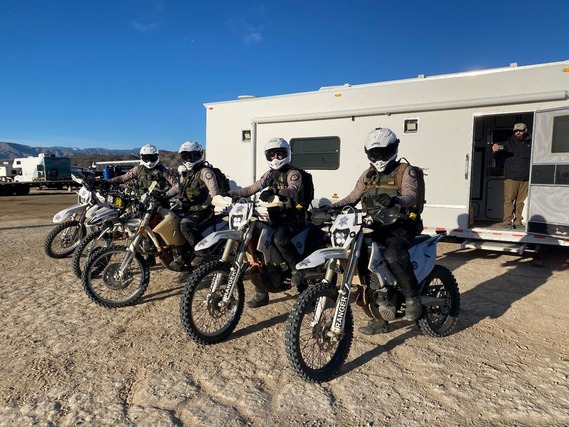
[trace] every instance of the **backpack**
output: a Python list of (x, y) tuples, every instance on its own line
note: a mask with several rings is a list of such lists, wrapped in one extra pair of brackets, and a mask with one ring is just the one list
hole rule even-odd
[(295, 168), (300, 172), (302, 179), (303, 188), (302, 203), (303, 208), (307, 209), (311, 204), (314, 198), (314, 187), (313, 178), (311, 174), (303, 169)]
[(231, 189), (229, 180), (223, 172), (219, 168), (212, 166), (209, 162), (205, 161), (203, 166), (210, 168), (215, 174), (219, 192), (222, 195), (226, 195)]
[(397, 188), (400, 190), (402, 185), (403, 175), (407, 169), (407, 167), (411, 167), (415, 172), (416, 177), (418, 184), (418, 190), (417, 203), (415, 209), (419, 215), (422, 213), (426, 202), (425, 197), (425, 188), (424, 171), (422, 168), (410, 165), (406, 158), (401, 159), (406, 161), (400, 164), (406, 167), (400, 167), (397, 173), (396, 179), (395, 179)]

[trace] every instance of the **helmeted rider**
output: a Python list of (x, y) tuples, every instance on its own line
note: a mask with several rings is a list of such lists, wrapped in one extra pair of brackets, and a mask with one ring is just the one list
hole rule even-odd
[[(361, 201), (363, 211), (369, 211), (375, 208), (388, 207), (398, 204), (402, 207), (402, 213), (411, 213), (390, 226), (379, 228), (372, 233), (372, 238), (385, 244), (385, 259), (394, 275), (405, 298), (405, 319), (410, 320), (415, 320), (420, 317), (422, 310), (418, 284), (409, 256), (408, 250), (417, 234), (422, 231), (422, 223), (419, 214), (413, 209), (417, 205), (419, 190), (415, 169), (408, 167), (404, 170), (400, 193), (394, 183), (399, 168), (408, 166), (397, 159), (400, 140), (389, 128), (376, 128), (366, 136), (364, 149), (371, 166), (363, 172), (357, 181), (355, 187), (349, 195), (328, 207), (336, 208), (347, 205), (354, 205)], [(371, 319), (366, 326), (359, 329), (363, 333), (369, 335), (388, 331), (388, 325), (386, 321), (381, 319)]]
[(180, 224), (180, 230), (188, 243), (188, 247), (184, 255), (184, 259), (174, 260), (186, 268), (175, 281), (181, 282), (186, 280), (189, 276), (188, 267), (199, 265), (202, 261), (201, 257), (194, 257), (194, 246), (202, 239), (198, 228), (213, 216), (214, 212), (211, 201), (214, 196), (219, 194), (219, 189), (217, 179), (213, 170), (205, 164), (204, 151), (202, 146), (197, 141), (187, 141), (180, 146), (179, 153), (185, 170), (181, 175), (180, 181), (175, 190), (182, 204), (182, 208), (186, 213)]
[[(228, 195), (234, 197), (248, 197), (260, 191), (259, 199), (266, 202), (271, 200), (275, 194), (286, 201), (286, 206), (269, 208), (268, 211), (271, 221), (276, 228), (274, 239), (275, 244), (281, 253), (291, 272), (291, 285), (299, 288), (302, 283), (303, 275), (301, 271), (296, 270), (295, 266), (302, 259), (290, 239), (306, 226), (306, 212), (302, 206), (302, 176), (298, 169), (294, 168), (290, 165), (291, 159), (291, 151), (288, 142), (282, 138), (272, 138), (265, 144), (264, 153), (270, 169), (261, 176), (259, 180), (247, 187), (230, 191)], [(267, 289), (256, 288), (255, 297), (246, 304), (252, 308), (260, 307), (268, 304), (269, 298)]]
[(158, 189), (165, 193), (163, 197), (167, 198), (171, 196), (170, 189), (176, 185), (176, 180), (166, 167), (159, 162), (159, 151), (154, 145), (148, 144), (140, 148), (140, 165), (135, 166), (124, 174), (104, 181), (100, 186), (107, 187), (111, 184), (119, 184), (129, 182), (134, 180), (136, 183), (136, 192), (140, 195), (144, 194), (148, 189), (152, 181), (157, 181), (158, 185)]

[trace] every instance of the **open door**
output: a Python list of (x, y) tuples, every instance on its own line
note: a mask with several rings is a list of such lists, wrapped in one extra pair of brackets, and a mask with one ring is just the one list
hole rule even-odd
[(530, 184), (528, 199), (528, 233), (543, 234), (563, 238), (569, 238), (569, 107), (560, 109), (536, 111), (533, 136)]

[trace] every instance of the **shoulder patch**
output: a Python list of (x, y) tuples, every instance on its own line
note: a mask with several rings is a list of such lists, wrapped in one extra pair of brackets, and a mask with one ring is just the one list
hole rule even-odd
[(414, 168), (412, 167), (408, 167), (410, 168), (406, 168), (408, 169), (408, 173), (410, 177), (416, 178), (416, 172)]
[(292, 173), (294, 174), (291, 174), (290, 179), (292, 181), (298, 181), (300, 174), (296, 173)]
[(210, 180), (213, 178), (213, 175), (211, 171), (207, 171), (205, 175), (205, 179)]

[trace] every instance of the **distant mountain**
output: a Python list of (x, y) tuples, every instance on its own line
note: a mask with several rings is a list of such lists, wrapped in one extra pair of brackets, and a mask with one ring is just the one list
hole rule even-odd
[(113, 155), (131, 155), (138, 156), (138, 148), (125, 150), (115, 149), (93, 148), (85, 148), (63, 147), (59, 146), (51, 147), (35, 147), (7, 142), (0, 142), (0, 159), (9, 160), (21, 157), (36, 156), (40, 153), (43, 153), (53, 155), (60, 157), (67, 156), (65, 157), (91, 155), (100, 155), (104, 156)]
[[(100, 148), (87, 148), (83, 149), (79, 148), (54, 146), (56, 147), (33, 147), (25, 145), (6, 142), (0, 142), (0, 160), (10, 160), (17, 158), (32, 156), (36, 156), (41, 153), (48, 155), (53, 155), (59, 157), (70, 157), (72, 164), (78, 165), (84, 167), (89, 167), (92, 163), (97, 161), (118, 160), (130, 160), (139, 158), (139, 148), (124, 150), (117, 149), (115, 150)], [(160, 161), (166, 166), (170, 168), (176, 168), (180, 163), (178, 152), (170, 152), (160, 150)]]

